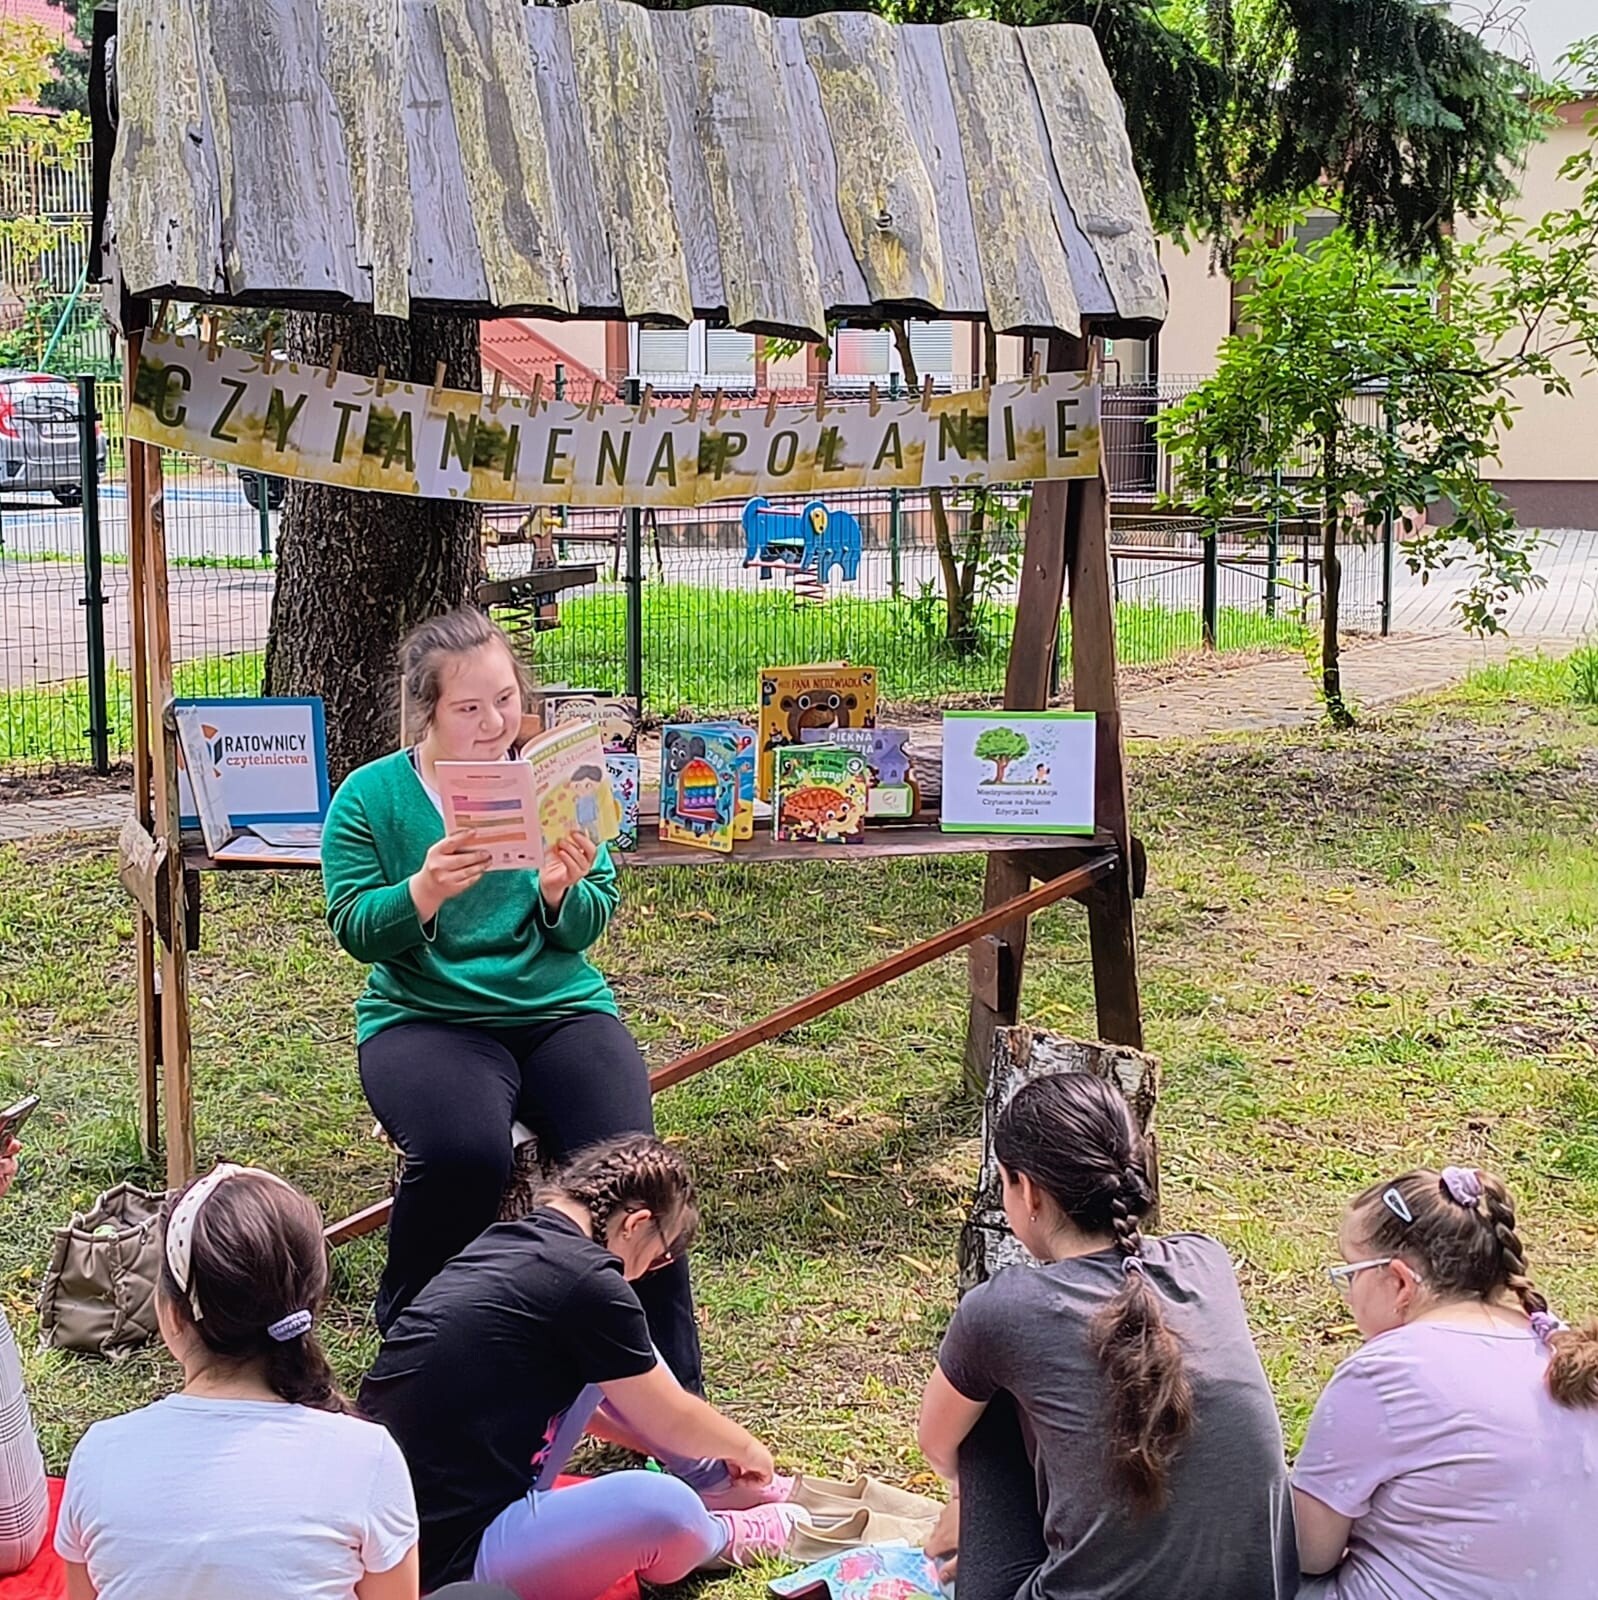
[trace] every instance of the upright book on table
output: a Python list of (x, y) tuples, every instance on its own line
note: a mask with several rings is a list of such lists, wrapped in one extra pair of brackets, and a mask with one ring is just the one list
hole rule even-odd
[(812, 743), (777, 750), (773, 831), (777, 841), (829, 844), (859, 843), (863, 840), (869, 788), (868, 769), (863, 756), (842, 746)]
[(613, 794), (619, 809), (621, 818), (616, 838), (612, 841), (614, 848), (622, 852), (632, 852), (638, 848), (640, 805), (640, 759), (635, 753), (607, 752), (605, 760)]
[(439, 761), (434, 766), (448, 831), (471, 830), (492, 854), (491, 870), (540, 869), (547, 856), (568, 833), (585, 832), (596, 845), (615, 839), (622, 817), (611, 783), (598, 730), (589, 723), (555, 729), (538, 737), (514, 759), (497, 762)]
[(804, 743), (806, 730), (875, 727), (879, 678), (875, 668), (854, 667), (842, 662), (762, 669), (760, 676), (759, 735), (757, 791), (762, 800), (773, 798), (774, 754), (780, 748)]
[(740, 800), (740, 736), (727, 726), (707, 724), (668, 725), (662, 732), (659, 836), (662, 841), (728, 853), (732, 852)]

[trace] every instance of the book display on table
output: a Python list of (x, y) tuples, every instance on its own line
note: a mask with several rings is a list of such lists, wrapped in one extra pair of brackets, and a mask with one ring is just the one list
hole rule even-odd
[(842, 662), (762, 669), (759, 680), (759, 698), (757, 794), (762, 799), (771, 800), (775, 774), (774, 752), (780, 748), (805, 743), (807, 732), (875, 727), (878, 696), (878, 673), (874, 667), (854, 667)]

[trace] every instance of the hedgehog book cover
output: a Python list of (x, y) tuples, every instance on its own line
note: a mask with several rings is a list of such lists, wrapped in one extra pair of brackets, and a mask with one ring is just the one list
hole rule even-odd
[(876, 723), (878, 684), (877, 669), (838, 662), (763, 669), (760, 675), (757, 790), (761, 799), (773, 799), (774, 754), (778, 749), (805, 743), (806, 730), (873, 728)]
[(854, 751), (835, 745), (809, 743), (800, 746), (780, 748), (775, 752), (776, 782), (773, 829), (777, 841), (828, 844), (849, 844), (863, 841), (869, 786), (868, 768), (863, 757)]
[(662, 731), (659, 835), (662, 841), (728, 853), (732, 852), (739, 804), (739, 736), (725, 725), (682, 724), (666, 726)]

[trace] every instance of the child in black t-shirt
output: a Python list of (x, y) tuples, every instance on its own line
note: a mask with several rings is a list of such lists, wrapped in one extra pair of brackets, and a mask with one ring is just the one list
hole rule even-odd
[[(692, 1181), (682, 1157), (650, 1135), (625, 1135), (582, 1151), (564, 1167), (527, 1219), (493, 1226), (445, 1267), (393, 1324), (360, 1395), (363, 1412), (388, 1426), (410, 1464), (420, 1514), (422, 1590), (465, 1577), (504, 1585), (530, 1600), (590, 1600), (630, 1571), (655, 1584), (672, 1584), (697, 1568), (778, 1554), (802, 1513), (783, 1503), (769, 1452), (741, 1427), (680, 1388), (654, 1350), (632, 1282), (680, 1258), (698, 1225)], [(643, 1471), (618, 1472), (551, 1492), (572, 1448), (586, 1429), (659, 1456), (712, 1458), (726, 1463), (730, 1486), (711, 1509), (679, 1476)]]

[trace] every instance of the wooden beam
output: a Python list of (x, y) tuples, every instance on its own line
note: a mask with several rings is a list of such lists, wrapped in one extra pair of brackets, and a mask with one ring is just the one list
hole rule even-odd
[(1053, 903), (1082, 892), (1115, 869), (1116, 857), (1107, 852), (1089, 857), (1070, 872), (984, 912), (782, 1009), (709, 1045), (690, 1051), (650, 1076), (652, 1093), (664, 1089), (808, 1022), (903, 975)]
[[(148, 540), (144, 503), (144, 454), (131, 443), (126, 447), (129, 538), (130, 687), (133, 716), (133, 782), (134, 820), (148, 836), (153, 824), (151, 738), (151, 711), (149, 696), (145, 553)], [(141, 1148), (147, 1159), (154, 1157), (160, 1141), (160, 1004), (157, 992), (157, 920), (152, 909), (137, 905), (134, 920), (137, 1086), (137, 1124)], [(136, 333), (129, 339), (123, 390), (126, 404), (133, 394), (142, 339)]]
[(1098, 1029), (1101, 1039), (1142, 1049), (1143, 1041), (1133, 908), (1134, 845), (1130, 834), (1122, 727), (1116, 668), (1113, 598), (1110, 585), (1108, 495), (1102, 477), (1074, 482), (1082, 511), (1073, 521), (1069, 546), (1073, 701), (1076, 708), (1097, 713), (1095, 814), (1097, 826), (1116, 837), (1119, 868), (1112, 877), (1094, 886), (1087, 903)]
[[(778, 1011), (711, 1044), (686, 1053), (649, 1076), (652, 1095), (806, 1023), (905, 974), (979, 940), (1011, 918), (1023, 917), (1065, 898), (1085, 893), (1116, 870), (1116, 857), (1103, 850), (1075, 863), (1071, 870), (1012, 901), (986, 911)], [(387, 1224), (392, 1202), (385, 1199), (327, 1227), (324, 1234), (330, 1247), (371, 1233)]]
[[(155, 840), (165, 846), (169, 861), (181, 860), (176, 731), (171, 713), (173, 666), (161, 458), (157, 446), (130, 442), (129, 452), (142, 456), (142, 492), (129, 514), (143, 519), (149, 706), (160, 715), (151, 717), (151, 757)], [(185, 891), (187, 873), (170, 870), (167, 877), (168, 926), (174, 934), (160, 949), (161, 1060), (168, 1185), (175, 1188), (188, 1181), (195, 1169), (190, 1049), (187, 939), (177, 932), (189, 928)]]

